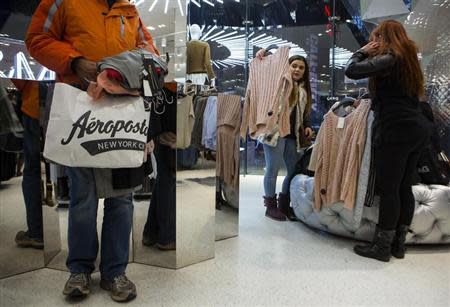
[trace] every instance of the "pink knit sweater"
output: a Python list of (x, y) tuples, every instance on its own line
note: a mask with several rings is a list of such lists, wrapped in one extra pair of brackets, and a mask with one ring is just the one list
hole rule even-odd
[[(288, 135), (290, 130), (288, 99), (293, 87), (291, 77), (289, 74), (289, 65), (288, 61), (289, 53), (289, 47), (280, 47), (276, 53), (262, 59), (254, 58), (250, 64), (250, 71), (246, 94), (241, 127), (241, 137), (245, 138), (248, 128), (250, 137), (255, 139), (260, 135), (264, 133), (271, 132), (278, 122), (281, 137)], [(283, 111), (278, 117), (277, 115), (280, 104), (285, 104)]]
[(324, 116), (324, 120), (320, 128), (312, 154), (309, 169), (315, 170), (314, 183), (314, 190), (315, 210), (319, 211), (322, 206), (330, 205), (340, 201), (344, 202), (344, 207), (348, 209), (352, 210), (354, 206), (356, 196), (358, 177), (365, 145), (367, 117), (370, 109), (370, 100), (363, 100), (357, 109), (342, 119), (330, 111)]

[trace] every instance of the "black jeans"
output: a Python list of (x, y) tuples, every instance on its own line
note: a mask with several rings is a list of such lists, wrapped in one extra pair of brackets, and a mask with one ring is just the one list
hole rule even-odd
[(396, 229), (397, 225), (410, 225), (413, 218), (415, 207), (415, 202), (412, 190), (418, 161), (422, 146), (424, 143), (425, 136), (419, 135), (416, 143), (400, 144), (385, 144), (378, 146), (375, 150), (376, 186), (377, 191), (380, 196), (379, 221), (378, 225), (381, 229), (388, 230)]
[(153, 190), (146, 223), (143, 232), (143, 236), (154, 240), (163, 245), (175, 242), (176, 234), (176, 172), (175, 168), (176, 150), (170, 148), (164, 145), (156, 144), (155, 151), (155, 156), (157, 163), (157, 176)]

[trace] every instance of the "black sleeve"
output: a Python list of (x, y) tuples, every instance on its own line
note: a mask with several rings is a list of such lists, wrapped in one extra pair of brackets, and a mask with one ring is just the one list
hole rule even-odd
[(307, 112), (304, 116), (303, 120), (303, 124), (304, 128), (310, 127), (308, 128), (311, 128), (312, 127), (311, 122), (311, 112)]
[(265, 56), (267, 56), (270, 50), (274, 49), (278, 49), (278, 45), (274, 44), (272, 44), (265, 48), (266, 50)]
[(372, 58), (368, 58), (368, 54), (361, 50), (357, 50), (348, 61), (346, 67), (345, 71), (345, 75), (349, 78), (354, 79), (361, 79), (378, 75), (384, 74), (394, 65), (395, 61), (394, 55), (390, 53), (376, 56)]

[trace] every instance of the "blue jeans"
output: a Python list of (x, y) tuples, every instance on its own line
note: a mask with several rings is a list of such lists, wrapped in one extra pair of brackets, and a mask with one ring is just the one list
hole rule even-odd
[(284, 161), (287, 172), (287, 176), (284, 178), (281, 193), (285, 194), (289, 194), (289, 186), (290, 184), (289, 179), (293, 174), (295, 170), (295, 165), (302, 155), (296, 151), (296, 140), (294, 139), (280, 137), (275, 147), (264, 144), (263, 145), (266, 167), (264, 178), (264, 191), (266, 197), (274, 197), (276, 192), (276, 184), (278, 173)]
[[(93, 168), (77, 168), (67, 167), (66, 171), (69, 178), (70, 190), (70, 197), (68, 231), (68, 242), (69, 252), (66, 264), (71, 273), (93, 273), (95, 266), (95, 262), (99, 248), (97, 230), (97, 219), (98, 201)], [(133, 206), (131, 193), (118, 197), (104, 199), (104, 213), (101, 238), (101, 255), (100, 270), (102, 278), (110, 280), (119, 275), (124, 273), (129, 259), (129, 244), (133, 215)]]
[(43, 239), (43, 223), (42, 210), (41, 187), (41, 176), (40, 153), (41, 146), (40, 141), (40, 130), (39, 121), (23, 114), (22, 119), (24, 130), (23, 151), (24, 149), (24, 166), (22, 186), (23, 195), (26, 208), (26, 214), (28, 230), (30, 237), (34, 238)]

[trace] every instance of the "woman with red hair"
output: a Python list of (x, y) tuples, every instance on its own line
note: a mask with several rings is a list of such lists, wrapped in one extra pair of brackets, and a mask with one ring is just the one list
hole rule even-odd
[(418, 49), (415, 43), (408, 37), (404, 28), (400, 23), (394, 20), (387, 20), (378, 25), (371, 34), (369, 43), (353, 54), (348, 63), (345, 72), (346, 76), (352, 79), (360, 79), (369, 77), (369, 86), (372, 98), (372, 106), (375, 116), (373, 135), (374, 157), (376, 176), (376, 189), (380, 196), (379, 219), (374, 238), (369, 245), (356, 245), (354, 250), (358, 255), (388, 262), (392, 254), (395, 258), (404, 258), (406, 236), (414, 214), (415, 204), (411, 186), (414, 182), (415, 171), (421, 149), (429, 136), (429, 129), (419, 107), (419, 97), (424, 96), (424, 79), (418, 59)]

